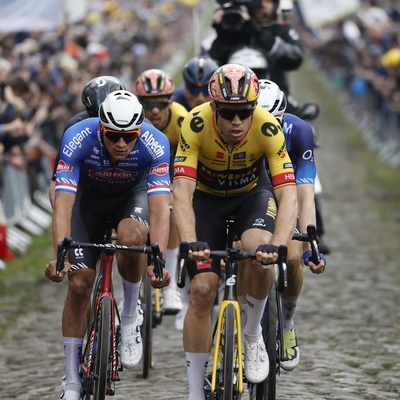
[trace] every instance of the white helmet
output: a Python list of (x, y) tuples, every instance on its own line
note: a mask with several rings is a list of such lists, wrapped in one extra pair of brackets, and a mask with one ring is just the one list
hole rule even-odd
[(280, 117), (285, 112), (287, 105), (287, 100), (284, 92), (280, 90), (279, 86), (273, 82), (269, 80), (262, 79), (259, 80), (260, 90), (260, 94), (258, 100), (258, 105), (269, 111), (272, 115), (276, 117)]
[(144, 110), (142, 105), (134, 94), (125, 90), (119, 90), (109, 94), (101, 104), (99, 110), (99, 118), (102, 125), (111, 129), (124, 132), (125, 131), (129, 131), (140, 128), (144, 120)]

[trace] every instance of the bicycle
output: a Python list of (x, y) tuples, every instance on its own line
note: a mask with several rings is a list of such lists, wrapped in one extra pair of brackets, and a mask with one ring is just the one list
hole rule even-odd
[[(268, 377), (262, 382), (258, 384), (249, 384), (250, 400), (276, 400), (276, 378), (280, 373), (282, 361), (287, 361), (284, 355), (283, 346), (282, 311), (281, 295), (287, 285), (283, 280), (279, 281), (279, 277), (276, 272), (275, 277), (276, 277), (275, 284), (269, 295), (262, 320), (262, 332), (268, 355), (270, 364), (270, 371)], [(316, 233), (316, 229), (314, 225), (308, 225), (306, 234), (300, 233), (295, 233), (292, 239), (304, 242), (308, 241), (311, 245), (312, 254), (311, 259), (315, 264), (319, 264), (320, 260), (318, 244), (319, 240)]]
[(115, 244), (116, 237), (112, 237), (112, 228), (110, 219), (107, 219), (104, 243), (90, 243), (73, 241), (71, 237), (67, 237), (58, 244), (57, 269), (58, 274), (63, 268), (64, 260), (69, 249), (92, 249), (101, 251), (100, 260), (92, 297), (91, 309), (87, 333), (86, 331), (84, 350), (81, 356), (80, 373), (82, 384), (82, 392), (81, 399), (90, 400), (91, 396), (97, 400), (104, 400), (106, 395), (113, 396), (115, 392), (115, 382), (120, 380), (119, 373), (123, 368), (120, 359), (120, 333), (121, 319), (113, 292), (112, 271), (115, 252), (119, 250), (151, 254), (155, 261), (155, 273), (161, 280), (163, 264), (161, 252), (157, 243), (153, 243), (149, 246), (130, 246)]
[[(213, 343), (212, 370), (206, 374), (204, 386), (206, 400), (239, 400), (244, 392), (244, 383), (245, 381), (243, 359), (240, 304), (237, 298), (237, 280), (238, 260), (255, 259), (255, 252), (247, 252), (233, 248), (233, 243), (235, 239), (235, 232), (234, 217), (229, 217), (226, 222), (227, 238), (227, 249), (211, 251), (210, 257), (216, 257), (225, 260), (225, 287), (219, 310), (218, 316), (213, 333)], [(278, 252), (279, 284), (283, 286), (287, 286), (287, 246), (281, 245)], [(185, 277), (185, 267), (188, 256), (189, 246), (187, 242), (182, 242), (180, 248), (178, 276), (178, 287), (184, 287)]]

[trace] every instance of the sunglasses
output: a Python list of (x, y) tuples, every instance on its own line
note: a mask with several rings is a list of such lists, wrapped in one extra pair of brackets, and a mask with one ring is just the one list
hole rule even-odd
[(192, 85), (194, 86), (188, 86), (188, 89), (191, 94), (195, 96), (197, 96), (201, 94), (201, 93), (205, 96), (209, 96), (208, 89), (208, 85), (202, 86), (196, 86)]
[(234, 119), (236, 115), (238, 116), (240, 120), (243, 120), (248, 118), (253, 115), (254, 109), (255, 111), (255, 106), (251, 107), (253, 108), (239, 109), (227, 109), (221, 108), (216, 110), (219, 116), (222, 118), (230, 121)]
[(162, 110), (164, 109), (170, 105), (170, 101), (141, 101), (141, 103), (146, 110), (152, 110), (155, 108), (159, 108), (157, 109)]
[(128, 144), (132, 142), (138, 138), (140, 132), (140, 128), (133, 130), (121, 133), (120, 131), (116, 131), (108, 129), (104, 127), (102, 127), (102, 131), (104, 132), (106, 138), (114, 143), (117, 143), (121, 138), (126, 142), (124, 143)]

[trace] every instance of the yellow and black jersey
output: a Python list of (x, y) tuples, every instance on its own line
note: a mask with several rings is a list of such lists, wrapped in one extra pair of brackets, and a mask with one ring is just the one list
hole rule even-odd
[(204, 192), (223, 197), (236, 196), (249, 191), (256, 186), (259, 178), (265, 168), (264, 157), (267, 157), (271, 172), (272, 185), (275, 189), (288, 185), (295, 185), (295, 177), (292, 163), (288, 154), (283, 133), (275, 118), (268, 112), (259, 106), (255, 109), (250, 127), (243, 139), (234, 146), (233, 150), (229, 152), (227, 146), (219, 135), (215, 120), (210, 103), (205, 103), (191, 110), (185, 118), (182, 125), (179, 145), (174, 162), (174, 179), (185, 178), (197, 181), (197, 189)]
[(169, 118), (168, 122), (166, 126), (162, 131), (167, 137), (170, 143), (171, 155), (174, 155), (179, 142), (179, 137), (182, 123), (184, 119), (188, 112), (185, 107), (178, 103), (174, 101), (171, 104)]

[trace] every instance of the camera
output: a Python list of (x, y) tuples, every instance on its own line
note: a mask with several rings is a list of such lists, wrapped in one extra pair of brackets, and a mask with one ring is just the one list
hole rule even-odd
[(261, 7), (261, 0), (234, 0), (229, 2), (218, 0), (218, 3), (223, 11), (223, 16), (221, 22), (221, 27), (225, 30), (232, 32), (239, 32), (242, 28), (245, 21), (243, 19), (240, 13), (241, 11), (248, 12), (253, 8)]

